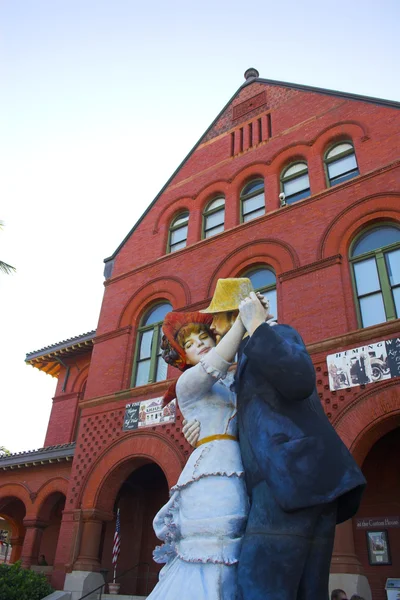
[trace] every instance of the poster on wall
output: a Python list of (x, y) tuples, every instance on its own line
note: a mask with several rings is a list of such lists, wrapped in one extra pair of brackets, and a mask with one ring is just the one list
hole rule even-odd
[(176, 412), (176, 400), (174, 400), (164, 407), (162, 405), (162, 397), (145, 400), (132, 403), (126, 405), (123, 426), (124, 431), (149, 427), (165, 424), (166, 423), (175, 422)]
[(369, 561), (371, 565), (391, 565), (391, 560), (389, 547), (388, 534), (386, 530), (382, 530), (380, 531), (367, 531), (367, 541), (368, 553)]
[(400, 376), (400, 338), (395, 338), (389, 340), (377, 342), (372, 344), (335, 353), (327, 356), (327, 367), (329, 378), (329, 386), (332, 391), (343, 389), (359, 385), (363, 385), (378, 382)]

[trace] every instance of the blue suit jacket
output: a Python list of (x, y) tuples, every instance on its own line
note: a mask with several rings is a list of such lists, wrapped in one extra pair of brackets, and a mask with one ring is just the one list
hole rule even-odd
[(266, 323), (259, 326), (252, 336), (243, 341), (241, 345), (235, 383), (238, 400), (239, 437), (247, 483), (250, 491), (261, 480), (265, 480), (283, 510), (288, 511), (338, 501), (337, 523), (341, 522), (351, 517), (357, 510), (366, 481), (350, 453), (337, 434), (326, 416), (315, 388), (315, 371), (310, 357), (298, 332), (288, 325), (278, 325), (271, 327)]

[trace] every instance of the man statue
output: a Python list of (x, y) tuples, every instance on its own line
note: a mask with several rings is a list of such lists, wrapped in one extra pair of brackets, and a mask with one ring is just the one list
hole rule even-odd
[[(242, 278), (218, 280), (211, 304), (204, 312), (215, 315), (211, 326), (217, 336), (224, 336), (239, 313), (248, 334), (241, 343), (234, 383), (238, 399), (238, 424), (240, 445), (250, 502), (250, 511), (239, 562), (239, 587), (243, 600), (328, 600), (328, 580), (336, 524), (351, 518), (357, 511), (366, 482), (358, 466), (326, 417), (315, 387), (315, 371), (310, 357), (298, 332), (288, 325), (275, 324), (272, 328), (266, 321), (269, 312), (252, 290), (250, 279)], [(195, 443), (202, 424), (188, 423), (185, 430), (188, 441)]]

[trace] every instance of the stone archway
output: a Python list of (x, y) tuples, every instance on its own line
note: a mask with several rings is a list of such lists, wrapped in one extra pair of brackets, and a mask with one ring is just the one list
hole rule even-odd
[[(400, 427), (400, 393), (398, 380), (394, 379), (382, 384), (371, 384), (357, 399), (342, 412), (334, 423), (335, 429), (351, 452), (358, 464), (362, 466), (368, 454), (376, 442), (386, 434)], [(365, 575), (366, 571), (360, 559), (360, 547), (355, 545), (355, 518), (338, 526), (336, 532), (335, 545), (331, 568), (331, 578), (332, 586), (346, 589), (348, 594), (358, 593), (368, 600), (372, 597), (369, 582)]]
[(11, 534), (9, 541), (11, 549), (9, 557), (9, 562), (13, 563), (20, 559), (24, 543), (26, 530), (24, 522), (26, 515), (29, 498), (28, 492), (24, 486), (15, 484), (7, 484), (0, 487), (0, 514), (11, 526)]
[[(101, 567), (100, 557), (106, 534), (114, 530), (115, 509), (119, 491), (131, 474), (150, 467), (158, 469), (165, 481), (165, 487), (166, 491), (175, 484), (182, 470), (185, 460), (183, 453), (174, 445), (172, 440), (156, 432), (148, 430), (144, 432), (137, 431), (117, 440), (100, 456), (93, 466), (87, 478), (80, 497), (81, 509), (76, 511), (76, 517), (79, 521), (78, 534), (79, 553), (74, 563), (72, 577), (67, 576), (65, 590), (69, 588), (75, 573), (79, 571), (90, 572), (99, 572)], [(161, 505), (167, 498), (166, 494), (161, 501)], [(87, 580), (89, 572), (84, 576)]]

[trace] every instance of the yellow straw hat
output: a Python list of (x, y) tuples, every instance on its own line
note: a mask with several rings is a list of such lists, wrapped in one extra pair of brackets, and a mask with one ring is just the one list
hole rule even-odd
[(254, 291), (250, 279), (246, 278), (227, 278), (225, 279), (219, 279), (210, 305), (206, 309), (199, 311), (203, 313), (212, 313), (227, 312), (237, 310), (241, 301), (249, 296), (250, 292)]

